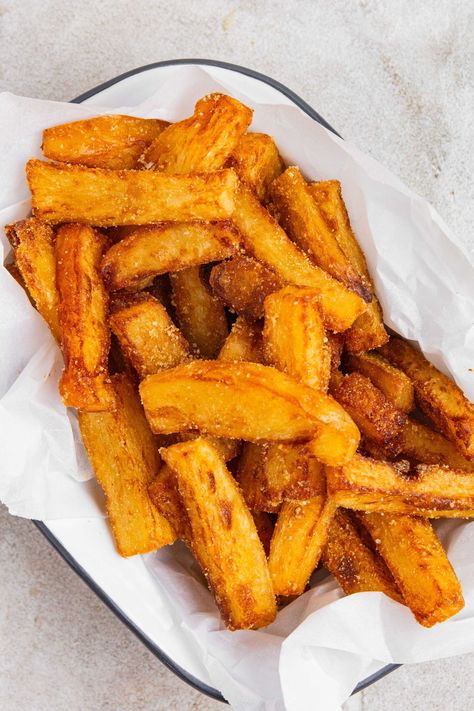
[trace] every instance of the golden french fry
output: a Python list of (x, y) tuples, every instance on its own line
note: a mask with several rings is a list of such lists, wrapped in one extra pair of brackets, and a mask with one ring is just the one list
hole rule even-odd
[(344, 334), (339, 334), (327, 333), (328, 345), (330, 350), (331, 360), (331, 372), (338, 370), (340, 366), (344, 345)]
[(172, 293), (172, 300), (178, 322), (183, 333), (195, 353), (204, 358), (214, 358), (221, 348), (228, 334), (228, 326), (226, 314), (223, 304), (211, 291), (204, 281), (199, 267), (192, 267), (170, 274)]
[(398, 338), (391, 338), (389, 343), (381, 349), (381, 353), (395, 366), (401, 369), (413, 382), (417, 404), (426, 416), (430, 418), (444, 435), (453, 442), (462, 454), (469, 458), (474, 458), (474, 405), (469, 402), (459, 387), (448, 377), (435, 368), (424, 356), (421, 352), (417, 351), (406, 342)]
[(403, 464), (397, 464), (366, 458), (357, 454), (346, 465), (339, 467), (326, 467), (328, 494), (342, 507), (358, 510), (417, 515), (427, 518), (449, 517), (460, 518), (474, 518), (474, 480), (466, 471), (452, 469), (442, 465), (418, 465), (411, 477), (403, 469)]
[[(226, 462), (230, 461), (239, 455), (241, 446), (240, 440), (214, 437), (207, 436), (206, 439), (217, 451), (223, 460)], [(197, 439), (201, 435), (194, 433), (181, 433), (177, 436), (179, 441), (185, 442)]]
[(331, 500), (327, 499), (323, 494), (309, 500), (300, 502), (290, 501), (284, 503), (280, 511), (272, 538), (268, 563), (274, 591), (276, 595), (286, 596), (303, 594), (310, 577), (317, 566), (327, 541), (328, 529), (336, 508)]
[(61, 343), (65, 364), (65, 368), (60, 381), (59, 388), (65, 405), (89, 411), (105, 410), (114, 406), (114, 395), (108, 374), (108, 357), (110, 345), (110, 334), (107, 322), (108, 297), (101, 280), (100, 265), (106, 241), (105, 237), (90, 227), (77, 224), (70, 224), (59, 227), (56, 243), (56, 277), (59, 296), (59, 320), (61, 335)]
[(282, 283), (274, 272), (259, 262), (247, 256), (236, 256), (213, 267), (210, 278), (210, 283), (216, 295), (234, 311), (252, 320), (257, 320), (263, 317), (264, 313), (263, 303), (266, 297), (281, 287)]
[(132, 289), (140, 286), (143, 281), (168, 272), (182, 270), (189, 267), (215, 261), (232, 255), (238, 246), (238, 235), (234, 227), (226, 222), (209, 224), (196, 222), (171, 224), (153, 225), (137, 228), (126, 237), (111, 247), (104, 256), (102, 267), (104, 280), (109, 290)]
[(159, 301), (149, 294), (142, 293), (123, 297), (114, 304), (114, 311), (109, 320), (111, 329), (118, 339), (123, 351), (141, 378), (142, 378), (167, 368), (171, 368), (187, 360), (189, 356), (189, 347), (186, 340), (169, 316), (165, 308)]
[(58, 310), (59, 298), (56, 283), (56, 261), (54, 249), (55, 236), (50, 226), (45, 224), (34, 218), (29, 218), (6, 226), (5, 231), (14, 251), (16, 264), (24, 281), (28, 293), (32, 298), (37, 309), (50, 328), (55, 340), (60, 341), (60, 332), (58, 316)]
[(235, 481), (217, 452), (203, 437), (193, 441), (176, 445), (161, 451), (163, 459), (176, 474), (178, 488), (188, 515), (191, 533), (190, 545), (215, 595), (216, 601), (223, 618), (230, 629), (244, 629), (262, 627), (272, 622), (276, 615), (276, 604), (264, 551), (251, 514), (246, 505)]
[(126, 375), (114, 375), (112, 379), (116, 404), (116, 409), (103, 412), (79, 412), (79, 423), (82, 437), (96, 476), (105, 494), (108, 514), (117, 549), (123, 557), (155, 550), (174, 541), (176, 536), (165, 518), (155, 510), (146, 489), (160, 468), (160, 460), (154, 438), (149, 428), (138, 396), (131, 380)]
[(326, 327), (336, 332), (345, 331), (365, 309), (367, 305), (356, 293), (349, 291), (346, 287), (310, 261), (287, 236), (284, 231), (248, 188), (241, 184), (236, 196), (233, 219), (241, 234), (244, 247), (248, 253), (274, 271), (283, 283), (314, 288), (319, 292), (322, 315)]
[(402, 594), (405, 604), (409, 606), (418, 622), (424, 626), (429, 627), (450, 617), (463, 608), (464, 604), (460, 583), (430, 522), (416, 517), (375, 513), (360, 515), (360, 520), (370, 533), (379, 551), (392, 574)]
[(369, 304), (372, 300), (372, 293), (364, 275), (354, 267), (339, 245), (334, 232), (323, 218), (299, 169), (292, 165), (274, 181), (271, 187), (272, 198), (280, 221), (285, 230), (290, 237), (310, 258), (315, 264), (341, 282), (349, 289), (356, 292)]
[(197, 430), (205, 434), (248, 440), (309, 441), (308, 447), (318, 459), (325, 463), (338, 463), (348, 461), (356, 450), (359, 438), (357, 427), (341, 407), (329, 396), (302, 385), (273, 368), (253, 363), (237, 363), (218, 361), (196, 361), (146, 378), (140, 385), (141, 397), (152, 429), (158, 433), (168, 433)]
[(455, 445), (440, 434), (426, 426), (412, 419), (408, 418), (402, 429), (399, 439), (400, 453), (413, 462), (423, 464), (437, 464), (446, 465), (451, 468), (463, 470), (474, 473), (474, 462), (467, 459), (459, 452)]
[(345, 363), (349, 371), (356, 371), (369, 378), (376, 387), (383, 392), (386, 397), (390, 400), (397, 409), (407, 413), (411, 412), (414, 408), (414, 388), (409, 378), (400, 370), (391, 365), (387, 360), (377, 353), (361, 353), (357, 355), (350, 355), (347, 359)]
[(269, 555), (271, 540), (274, 529), (274, 522), (272, 517), (270, 514), (263, 512), (251, 511), (251, 512), (259, 538), (263, 546), (266, 556)]
[(267, 484), (268, 485), (265, 468), (269, 443), (254, 443), (246, 442), (243, 446), (242, 452), (239, 458), (235, 475), (241, 489), (247, 505), (252, 511), (267, 512), (276, 512), (280, 509), (282, 501), (282, 497), (272, 500)]
[(224, 361), (243, 361), (259, 363), (263, 363), (263, 351), (262, 330), (260, 326), (253, 322), (247, 320), (245, 317), (239, 316), (233, 325), (231, 331), (227, 337), (218, 355), (218, 359)]
[(42, 153), (51, 160), (94, 167), (113, 169), (127, 169), (134, 168), (138, 159), (148, 145), (168, 126), (168, 122), (157, 119), (146, 119), (123, 115), (106, 115), (50, 127), (43, 131)]
[(252, 121), (252, 110), (235, 99), (215, 92), (202, 98), (196, 104), (194, 113), (191, 117), (170, 126), (158, 136), (140, 158), (140, 163), (144, 168), (158, 170), (170, 173), (185, 173), (196, 171), (208, 172), (221, 168)]
[(319, 294), (316, 290), (287, 287), (268, 296), (264, 304), (265, 319), (263, 333), (266, 361), (304, 384), (322, 391), (327, 391), (331, 368), (331, 352), (320, 313)]
[(338, 509), (330, 523), (327, 538), (327, 542), (322, 555), (322, 563), (336, 579), (344, 592), (349, 595), (360, 592), (380, 591), (398, 602), (403, 602), (402, 598), (392, 575), (381, 557), (363, 539), (356, 521), (352, 513), (343, 509)]
[(334, 235), (340, 248), (352, 265), (370, 288), (372, 295), (372, 300), (365, 312), (359, 316), (346, 335), (346, 348), (352, 353), (367, 351), (382, 345), (389, 339), (384, 326), (382, 311), (374, 290), (364, 255), (352, 231), (347, 211), (343, 200), (339, 181), (333, 180), (311, 183), (308, 187), (310, 192), (318, 207), (321, 217), (326, 223), (328, 228)]
[(176, 538), (179, 538), (189, 543), (191, 539), (191, 534), (189, 521), (186, 510), (179, 493), (175, 474), (167, 464), (163, 464), (157, 475), (151, 482), (148, 487), (148, 494), (153, 505), (162, 517), (166, 519)]
[(103, 227), (121, 225), (142, 225), (164, 221), (181, 222), (192, 220), (226, 220), (233, 211), (235, 202), (234, 197), (237, 184), (237, 175), (231, 169), (191, 175), (166, 175), (147, 171), (125, 170), (117, 171), (58, 163), (50, 163), (34, 159), (27, 162), (26, 170), (28, 183), (32, 194), (32, 207), (35, 216), (49, 223), (79, 222)]
[(279, 154), (278, 149), (272, 137), (266, 134), (258, 133), (245, 133), (240, 139), (225, 166), (234, 168), (241, 181), (253, 189), (260, 201), (265, 201), (269, 196), (269, 190), (271, 183), (284, 171), (284, 164)]

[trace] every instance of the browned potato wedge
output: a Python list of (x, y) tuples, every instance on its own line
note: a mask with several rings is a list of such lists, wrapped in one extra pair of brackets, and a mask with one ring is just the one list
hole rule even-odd
[[(206, 439), (218, 452), (222, 459), (226, 462), (230, 461), (239, 455), (241, 446), (240, 441), (235, 439), (229, 439), (207, 436)], [(181, 433), (177, 436), (179, 441), (185, 442), (197, 439), (201, 435), (194, 433)]]
[(413, 462), (424, 464), (440, 464), (449, 466), (450, 468), (463, 470), (474, 473), (474, 462), (465, 458), (451, 442), (435, 431), (424, 425), (412, 419), (408, 418), (402, 429), (399, 440), (400, 453)]
[(344, 410), (330, 397), (300, 384), (273, 368), (253, 363), (237, 363), (218, 361), (196, 361), (146, 378), (139, 386), (146, 413), (153, 430), (158, 433), (168, 433), (197, 430), (205, 434), (248, 440), (310, 441), (307, 448), (324, 463), (338, 463), (348, 461), (356, 450), (359, 439), (358, 429)]
[(282, 283), (274, 272), (259, 262), (247, 256), (236, 256), (213, 267), (210, 278), (210, 283), (216, 295), (234, 311), (252, 320), (257, 320), (263, 317), (264, 313), (263, 303), (266, 297), (281, 287)]
[(44, 155), (51, 160), (94, 167), (113, 169), (129, 169), (134, 168), (138, 159), (148, 145), (168, 126), (168, 122), (156, 119), (146, 119), (123, 115), (106, 115), (55, 126), (44, 130), (42, 148)]
[(382, 355), (388, 359), (391, 363), (402, 370), (413, 382), (417, 404), (426, 416), (430, 418), (444, 435), (454, 443), (462, 454), (469, 458), (474, 458), (474, 405), (469, 402), (461, 390), (453, 381), (438, 370), (426, 359), (422, 353), (414, 349), (406, 342), (398, 338), (391, 338), (390, 342), (381, 350)]
[(179, 491), (189, 518), (191, 534), (191, 547), (214, 594), (221, 614), (230, 629), (245, 629), (262, 627), (272, 622), (276, 615), (276, 602), (272, 587), (264, 550), (251, 514), (246, 505), (235, 481), (217, 452), (203, 437), (193, 441), (175, 445), (161, 451), (163, 458), (176, 475)]
[(257, 530), (258, 535), (262, 544), (266, 555), (269, 555), (271, 539), (274, 531), (274, 522), (273, 518), (270, 514), (263, 512), (251, 511), (252, 516)]
[(118, 339), (122, 349), (140, 377), (142, 378), (167, 368), (171, 368), (187, 360), (189, 356), (189, 345), (179, 329), (174, 325), (165, 308), (159, 301), (149, 294), (142, 293), (123, 297), (114, 304), (114, 309), (109, 321), (111, 329)]
[(339, 181), (333, 180), (331, 181), (317, 182), (310, 184), (309, 190), (319, 209), (321, 217), (326, 223), (328, 228), (334, 235), (340, 248), (352, 265), (370, 288), (372, 295), (372, 300), (365, 312), (358, 318), (349, 331), (346, 338), (346, 348), (352, 353), (367, 351), (382, 345), (389, 339), (384, 326), (382, 311), (374, 290), (364, 255), (352, 231), (347, 211), (343, 200)]
[(108, 374), (108, 357), (110, 345), (110, 334), (107, 322), (108, 297), (101, 280), (100, 265), (107, 238), (90, 227), (77, 224), (69, 224), (59, 227), (56, 243), (56, 276), (59, 295), (59, 319), (65, 368), (59, 386), (64, 405), (90, 411), (106, 410), (114, 406), (114, 395)]
[(371, 287), (366, 281), (365, 276), (356, 269), (340, 247), (333, 230), (323, 218), (298, 167), (293, 166), (288, 168), (273, 183), (271, 189), (272, 198), (280, 221), (285, 230), (290, 237), (310, 258), (318, 266), (361, 296), (369, 304), (372, 299)]
[(83, 440), (97, 478), (105, 494), (108, 515), (118, 551), (123, 557), (152, 551), (173, 542), (177, 536), (165, 518), (155, 510), (147, 491), (160, 466), (160, 460), (154, 439), (144, 415), (140, 401), (132, 382), (126, 375), (116, 375), (112, 377), (116, 403), (116, 409), (105, 412), (79, 412), (79, 424)]
[(418, 515), (427, 518), (449, 517), (460, 518), (474, 518), (474, 479), (464, 471), (452, 469), (445, 466), (427, 465), (419, 465), (416, 469), (415, 475), (408, 476), (400, 465), (367, 458), (357, 454), (344, 467), (326, 467), (328, 494), (342, 507), (359, 510)]
[(185, 223), (153, 225), (137, 228), (126, 237), (112, 246), (104, 256), (102, 267), (104, 280), (109, 290), (132, 289), (141, 286), (144, 281), (155, 276), (222, 259), (233, 254), (238, 246), (238, 235), (234, 227), (227, 222), (205, 223)]
[(392, 575), (381, 557), (369, 546), (364, 541), (359, 531), (359, 527), (351, 512), (343, 509), (338, 509), (330, 523), (327, 539), (327, 543), (322, 554), (322, 563), (336, 579), (344, 592), (349, 595), (360, 592), (380, 591), (398, 602), (403, 602), (402, 598)]
[(194, 113), (191, 117), (170, 126), (158, 136), (144, 153), (139, 162), (144, 168), (164, 171), (170, 173), (186, 173), (197, 170), (208, 172), (222, 167), (251, 122), (253, 113), (251, 109), (229, 96), (217, 93), (213, 93), (201, 98), (196, 104)]
[(272, 137), (266, 134), (258, 133), (247, 133), (241, 137), (236, 147), (232, 153), (226, 165), (234, 168), (241, 181), (253, 189), (260, 201), (266, 201), (269, 196), (269, 188), (271, 184), (284, 170), (284, 164), (279, 154), (278, 149)]
[(233, 325), (231, 331), (227, 337), (218, 355), (218, 360), (229, 361), (243, 361), (259, 363), (263, 362), (263, 349), (262, 330), (260, 326), (253, 322), (249, 321), (240, 315)]
[(223, 220), (229, 217), (233, 211), (237, 177), (233, 170), (228, 169), (205, 174), (179, 175), (166, 175), (148, 171), (124, 170), (117, 171), (58, 163), (49, 163), (35, 159), (28, 161), (26, 170), (28, 183), (32, 194), (32, 208), (35, 216), (49, 223), (78, 222), (104, 227), (119, 225), (142, 225), (164, 221), (181, 222), (192, 220)]
[(323, 495), (301, 502), (289, 501), (284, 503), (279, 513), (271, 543), (268, 564), (275, 594), (283, 596), (298, 595), (304, 592), (310, 577), (317, 566), (327, 541), (328, 529), (336, 508), (332, 502)]
[(175, 474), (167, 464), (163, 464), (157, 475), (148, 486), (148, 494), (153, 505), (161, 515), (166, 519), (174, 533), (175, 537), (184, 540), (189, 544), (191, 537), (190, 525), (186, 510), (179, 493)]
[(266, 298), (264, 306), (265, 318), (263, 333), (266, 361), (304, 384), (322, 391), (327, 391), (331, 368), (331, 353), (320, 312), (318, 291), (293, 287), (287, 287), (272, 294)]
[(223, 304), (211, 291), (203, 279), (199, 267), (192, 267), (170, 274), (172, 290), (172, 301), (180, 328), (195, 353), (204, 358), (215, 358), (228, 335), (228, 326), (226, 314)]
[(6, 234), (13, 248), (17, 266), (23, 279), (28, 292), (31, 296), (37, 309), (50, 328), (55, 340), (60, 341), (60, 331), (58, 317), (58, 307), (59, 299), (56, 284), (56, 262), (54, 250), (54, 243), (55, 237), (51, 227), (34, 218), (30, 218), (5, 227)]
[(414, 388), (409, 378), (400, 370), (391, 365), (387, 360), (377, 353), (363, 353), (356, 355), (351, 355), (347, 358), (346, 363), (347, 368), (351, 371), (356, 371), (369, 378), (376, 387), (383, 392), (386, 397), (390, 400), (397, 409), (407, 413), (411, 412), (414, 408)]
[(418, 622), (424, 626), (429, 627), (450, 617), (463, 608), (464, 604), (460, 583), (432, 526), (427, 520), (409, 516), (399, 516), (377, 513), (361, 514), (360, 519), (367, 528), (376, 544), (378, 550), (391, 572), (403, 596), (405, 603), (409, 606)]
[(365, 302), (357, 295), (310, 261), (287, 236), (283, 230), (269, 213), (258, 201), (249, 188), (241, 185), (237, 193), (233, 219), (241, 234), (244, 247), (248, 253), (274, 271), (283, 283), (314, 288), (319, 292), (322, 315), (326, 327), (336, 332), (345, 331), (366, 308)]

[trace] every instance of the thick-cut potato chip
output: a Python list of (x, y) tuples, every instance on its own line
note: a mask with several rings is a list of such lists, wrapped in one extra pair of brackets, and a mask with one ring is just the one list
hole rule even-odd
[(60, 331), (58, 317), (58, 306), (59, 300), (56, 282), (56, 270), (55, 247), (54, 243), (55, 237), (51, 227), (34, 218), (29, 218), (4, 227), (6, 234), (14, 250), (15, 260), (28, 292), (31, 296), (38, 311), (48, 324), (55, 339), (60, 341)]
[(435, 368), (424, 356), (421, 352), (417, 351), (400, 338), (391, 338), (390, 342), (381, 350), (382, 355), (388, 359), (391, 363), (402, 370), (413, 382), (417, 404), (426, 416), (430, 418), (441, 432), (457, 446), (460, 452), (469, 458), (474, 458), (474, 405), (469, 402), (459, 387), (448, 377)]
[(276, 604), (264, 550), (251, 514), (244, 501), (237, 485), (218, 453), (203, 437), (193, 441), (175, 445), (161, 451), (162, 457), (176, 475), (178, 488), (188, 515), (191, 533), (190, 545), (214, 594), (221, 614), (230, 629), (245, 629), (262, 627), (272, 622), (276, 615)]
[(56, 243), (56, 276), (59, 295), (59, 320), (65, 368), (59, 384), (59, 388), (65, 405), (89, 411), (105, 410), (114, 406), (114, 395), (108, 374), (108, 357), (110, 345), (110, 334), (107, 322), (108, 312), (108, 297), (103, 285), (100, 272), (100, 265), (106, 241), (105, 237), (90, 227), (78, 224), (69, 224), (59, 227)]
[(32, 208), (35, 216), (49, 223), (78, 222), (96, 226), (137, 225), (169, 221), (182, 222), (193, 220), (226, 220), (234, 210), (237, 179), (235, 172), (230, 169), (213, 172), (188, 175), (167, 175), (149, 171), (123, 170), (117, 171), (58, 163), (50, 163), (33, 159), (27, 162), (26, 170), (28, 182), (32, 195)]
[(396, 516), (380, 513), (372, 513), (359, 516), (361, 521), (369, 531), (379, 551), (392, 574), (402, 594), (405, 604), (409, 606), (418, 622), (424, 626), (429, 627), (450, 617), (463, 608), (464, 604), (460, 583), (430, 522), (424, 519), (408, 516)]
[(350, 460), (358, 445), (359, 433), (354, 423), (341, 407), (329, 396), (302, 385), (273, 368), (253, 363), (235, 363), (219, 361), (196, 361), (146, 378), (139, 386), (146, 413), (153, 430), (158, 433), (168, 433), (197, 430), (205, 434), (248, 440), (308, 441), (308, 448), (320, 461), (337, 464)]
[(380, 591), (398, 602), (403, 602), (402, 598), (392, 575), (380, 555), (365, 542), (359, 531), (359, 526), (352, 513), (343, 509), (338, 509), (330, 523), (327, 538), (327, 542), (322, 555), (322, 563), (336, 579), (344, 592), (349, 595), (360, 592)]
[(113, 169), (130, 169), (135, 167), (137, 160), (151, 142), (168, 126), (168, 122), (157, 119), (146, 119), (123, 115), (106, 115), (50, 127), (43, 131), (42, 153), (51, 160), (94, 167)]
[(341, 364), (342, 355), (344, 346), (344, 334), (339, 334), (327, 333), (328, 345), (330, 350), (331, 360), (331, 372), (338, 370)]
[(149, 294), (142, 293), (123, 297), (114, 304), (113, 312), (109, 321), (111, 329), (118, 339), (122, 349), (140, 377), (143, 378), (167, 368), (172, 368), (187, 360), (189, 356), (189, 345), (179, 329), (174, 325), (165, 308), (159, 301)]
[(243, 361), (259, 363), (263, 363), (263, 349), (262, 330), (260, 326), (255, 323), (250, 321), (240, 315), (236, 320), (219, 353), (218, 359), (224, 361)]
[(186, 173), (198, 170), (207, 172), (221, 168), (250, 124), (252, 117), (252, 110), (230, 96), (214, 93), (201, 98), (196, 104), (194, 113), (191, 117), (170, 126), (156, 138), (140, 159), (140, 163), (144, 168), (173, 173)]
[(372, 300), (365, 312), (357, 319), (347, 334), (346, 339), (346, 346), (349, 352), (356, 353), (367, 351), (382, 345), (389, 339), (384, 326), (382, 311), (374, 290), (364, 255), (351, 228), (347, 211), (343, 200), (339, 180), (323, 181), (309, 184), (309, 190), (319, 209), (321, 216), (336, 239), (339, 246), (347, 258), (360, 275), (370, 287), (372, 294)]
[(339, 245), (334, 232), (324, 219), (298, 167), (291, 166), (272, 183), (271, 190), (273, 202), (282, 225), (289, 236), (310, 258), (318, 266), (361, 296), (369, 304), (372, 299), (370, 285), (363, 274), (354, 267)]
[(362, 353), (358, 355), (351, 355), (346, 359), (345, 364), (350, 371), (356, 371), (369, 378), (372, 382), (393, 404), (398, 409), (409, 414), (414, 408), (414, 388), (409, 378), (400, 370), (391, 365), (387, 360), (377, 353)]
[(234, 311), (239, 314), (256, 321), (264, 316), (264, 301), (267, 296), (280, 288), (282, 284), (274, 272), (259, 262), (247, 256), (242, 255), (222, 262), (212, 268), (210, 282), (215, 294)]
[(346, 287), (310, 261), (287, 236), (284, 231), (248, 188), (242, 185), (237, 192), (233, 219), (242, 236), (243, 246), (248, 253), (274, 271), (283, 283), (314, 288), (319, 292), (323, 319), (326, 327), (336, 332), (345, 331), (368, 306), (356, 293), (349, 291)]
[(228, 222), (204, 223), (187, 223), (152, 225), (137, 228), (126, 237), (112, 246), (104, 256), (102, 268), (104, 280), (109, 290), (132, 289), (140, 287), (144, 280), (169, 272), (176, 272), (192, 266), (223, 259), (233, 254), (238, 246), (238, 235), (234, 227)]
[(166, 519), (176, 538), (179, 538), (189, 543), (191, 539), (191, 534), (189, 521), (186, 510), (179, 493), (175, 474), (167, 464), (163, 464), (157, 475), (151, 482), (148, 487), (148, 494), (152, 503), (162, 517)]
[[(241, 447), (241, 443), (239, 440), (214, 437), (210, 436), (206, 436), (206, 440), (214, 447), (225, 462), (230, 461), (239, 455)], [(197, 439), (201, 435), (194, 433), (180, 433), (177, 437), (178, 441), (186, 442)]]
[(223, 304), (212, 292), (204, 281), (199, 267), (192, 267), (170, 274), (172, 293), (172, 301), (180, 328), (195, 353), (204, 358), (214, 358), (219, 352), (229, 332), (226, 314)]
[(131, 380), (126, 375), (116, 375), (112, 377), (116, 405), (116, 409), (105, 412), (79, 412), (79, 424), (84, 443), (97, 478), (105, 494), (107, 510), (117, 549), (123, 557), (152, 551), (173, 542), (176, 537), (174, 531), (163, 516), (155, 510), (147, 491), (160, 466), (160, 460), (154, 437), (148, 426), (139, 398)]
[(234, 168), (241, 181), (253, 189), (260, 201), (266, 201), (269, 196), (269, 190), (271, 183), (284, 171), (284, 165), (273, 138), (267, 134), (257, 133), (247, 133), (241, 137), (225, 166)]
[(445, 517), (474, 518), (474, 480), (466, 471), (452, 469), (442, 465), (419, 465), (411, 476), (407, 474), (402, 465), (366, 458), (357, 454), (344, 467), (326, 467), (328, 494), (342, 507), (359, 510), (416, 515), (429, 518)]
[(311, 576), (317, 566), (327, 541), (328, 529), (336, 508), (331, 500), (327, 500), (325, 496), (321, 495), (307, 501), (298, 502), (294, 501), (285, 502), (280, 511), (271, 542), (268, 563), (275, 595), (287, 596), (303, 594)]
[(467, 459), (460, 453), (453, 443), (432, 429), (412, 419), (408, 418), (402, 429), (399, 439), (399, 447), (401, 455), (416, 463), (425, 464), (440, 464), (449, 466), (450, 468), (463, 470), (474, 473), (474, 462)]
[(319, 296), (316, 290), (287, 287), (272, 294), (265, 299), (264, 309), (265, 317), (263, 333), (266, 361), (304, 384), (322, 391), (327, 392), (331, 369), (331, 354), (325, 330), (320, 313)]

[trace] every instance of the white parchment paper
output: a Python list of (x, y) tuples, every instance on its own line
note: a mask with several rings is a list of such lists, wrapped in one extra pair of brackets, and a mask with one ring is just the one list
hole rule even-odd
[[(357, 683), (381, 663), (422, 661), (474, 651), (474, 525), (453, 520), (439, 524), (440, 534), (463, 587), (466, 606), (456, 617), (429, 630), (420, 627), (406, 608), (378, 593), (365, 593), (344, 597), (331, 577), (281, 611), (275, 623), (261, 631), (229, 632), (223, 628), (212, 599), (190, 554), (179, 544), (143, 558), (160, 598), (169, 631), (202, 661), (213, 683), (238, 711), (302, 711), (315, 708), (330, 711), (338, 709)], [(244, 90), (237, 74), (223, 84), (216, 81), (211, 70), (178, 66), (143, 104), (113, 110), (117, 113), (177, 120), (190, 114), (197, 99), (210, 91), (229, 92), (254, 108), (253, 130), (272, 133), (287, 163), (299, 165), (309, 179), (339, 179), (355, 231), (365, 251), (389, 327), (419, 344), (429, 359), (455, 379), (470, 398), (474, 400), (474, 271), (467, 252), (430, 205), (407, 188), (383, 166), (321, 127), (284, 97), (278, 104), (258, 82)], [(56, 390), (63, 360), (47, 328), (18, 285), (4, 268), (0, 268), (0, 433), (2, 456), (0, 498), (14, 515), (45, 520), (103, 516), (102, 499), (78, 436), (75, 414), (66, 411)], [(41, 132), (45, 127), (112, 111), (108, 109), (38, 100), (0, 94), (0, 226), (29, 215), (30, 205), (23, 164), (32, 156), (40, 157)], [(2, 236), (2, 257), (7, 260), (10, 247)]]

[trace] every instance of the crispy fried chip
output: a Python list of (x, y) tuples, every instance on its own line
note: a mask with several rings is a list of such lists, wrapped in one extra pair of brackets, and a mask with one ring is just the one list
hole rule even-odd
[(231, 169), (191, 175), (168, 175), (147, 171), (125, 170), (116, 171), (57, 163), (49, 163), (33, 159), (27, 162), (27, 177), (32, 196), (33, 213), (37, 217), (49, 223), (78, 222), (97, 226), (138, 225), (167, 221), (180, 222), (192, 220), (224, 220), (230, 216), (234, 208), (234, 196), (237, 184), (237, 176)]
[(189, 521), (186, 510), (179, 493), (175, 473), (165, 463), (148, 487), (148, 494), (152, 503), (159, 513), (162, 516), (167, 520), (176, 538), (180, 538), (188, 543), (191, 539), (191, 534)]
[[(239, 455), (241, 446), (240, 440), (214, 437), (210, 436), (206, 436), (206, 440), (215, 448), (223, 460), (226, 462), (230, 461)], [(179, 441), (185, 442), (197, 439), (201, 435), (194, 433), (181, 433), (177, 436)]]
[(260, 201), (266, 201), (269, 196), (269, 188), (271, 184), (284, 170), (284, 164), (279, 154), (278, 149), (272, 137), (266, 134), (258, 133), (247, 133), (241, 137), (225, 166), (234, 168), (241, 181), (254, 190)]
[(409, 378), (400, 370), (391, 365), (387, 360), (377, 353), (361, 353), (358, 355), (350, 355), (346, 360), (345, 364), (350, 371), (356, 371), (369, 378), (372, 382), (393, 404), (398, 409), (409, 414), (414, 408), (414, 388)]
[(402, 429), (399, 440), (400, 453), (413, 462), (424, 464), (443, 464), (455, 469), (465, 470), (474, 473), (474, 462), (467, 459), (459, 452), (455, 445), (440, 434), (426, 426), (412, 419), (408, 418)]
[(219, 610), (230, 629), (245, 629), (262, 627), (272, 622), (276, 615), (276, 604), (263, 547), (258, 535), (255, 524), (236, 483), (217, 452), (205, 439), (201, 438), (193, 441), (176, 445), (161, 451), (163, 458), (176, 475), (179, 491), (188, 514), (191, 532), (191, 547), (214, 593)]
[(224, 361), (243, 361), (259, 363), (263, 363), (263, 349), (262, 330), (260, 326), (253, 322), (249, 321), (240, 315), (233, 325), (231, 331), (227, 337), (218, 355), (218, 359)]

